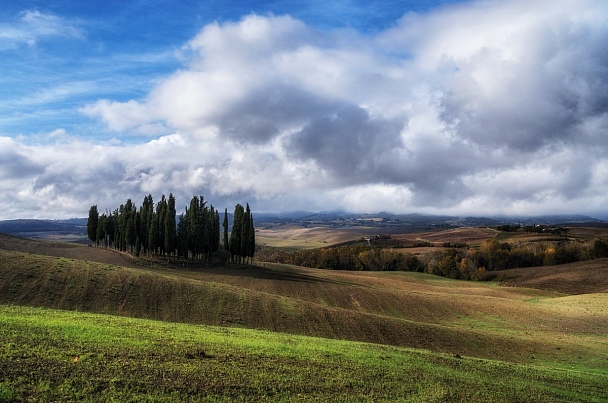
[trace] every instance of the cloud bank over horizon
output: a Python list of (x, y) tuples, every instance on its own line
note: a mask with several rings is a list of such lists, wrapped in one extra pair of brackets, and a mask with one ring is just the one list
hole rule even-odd
[[(470, 215), (579, 213), (608, 216), (608, 22), (608, 3), (593, 1), (515, 1), (463, 2), (420, 13), (406, 12), (393, 26), (371, 34), (347, 28), (320, 29), (290, 15), (248, 14), (239, 20), (208, 23), (175, 53), (182, 66), (154, 82), (144, 96), (136, 99), (101, 98), (75, 107), (88, 121), (104, 123), (105, 136), (86, 137), (59, 127), (40, 136), (0, 136), (0, 218), (51, 218), (85, 216), (90, 205), (97, 204), (101, 211), (115, 208), (129, 197), (139, 206), (144, 196), (173, 193), (184, 207), (193, 195), (202, 195), (220, 209), (249, 201), (254, 212), (342, 210), (349, 211)], [(50, 26), (46, 36), (58, 35), (52, 29), (61, 20), (25, 12)], [(65, 35), (86, 36), (86, 23)], [(15, 48), (27, 35), (2, 42)]]

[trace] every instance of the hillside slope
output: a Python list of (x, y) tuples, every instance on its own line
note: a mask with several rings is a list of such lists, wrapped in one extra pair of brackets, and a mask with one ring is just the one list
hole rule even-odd
[(608, 259), (598, 259), (598, 260), (578, 262), (556, 266), (546, 266), (515, 269), (493, 272), (492, 277), (510, 286), (535, 288), (560, 292), (570, 294), (608, 293)]
[(565, 370), (537, 363), (530, 365), (449, 355), (382, 345), (340, 341), (245, 329), (178, 324), (105, 315), (37, 308), (0, 305), (0, 401), (117, 401), (124, 402), (147, 401), (164, 402), (183, 401), (246, 402), (308, 401), (323, 402), (436, 402), (440, 401), (469, 402), (605, 402), (608, 397), (608, 374), (584, 367)]
[[(500, 287), (492, 284), (457, 281), (416, 273), (335, 272), (276, 265), (265, 268), (243, 268), (196, 270), (162, 268), (124, 267), (110, 263), (102, 263), (68, 257), (46, 256), (11, 250), (0, 250), (0, 303), (51, 307), (63, 309), (105, 313), (169, 321), (264, 329), (281, 332), (422, 348), (441, 352), (522, 362), (538, 359), (567, 363), (575, 356), (595, 367), (605, 367), (606, 358), (597, 352), (608, 335), (608, 304), (604, 294), (589, 294), (573, 300), (563, 294), (526, 288)], [(84, 247), (65, 247), (64, 252), (111, 260), (117, 257), (116, 253)], [(53, 249), (31, 241), (23, 242), (21, 249)]]

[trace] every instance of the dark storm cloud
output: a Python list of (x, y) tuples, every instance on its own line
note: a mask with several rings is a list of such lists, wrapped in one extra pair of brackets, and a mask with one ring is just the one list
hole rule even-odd
[(31, 160), (17, 152), (12, 148), (3, 148), (10, 145), (6, 144), (0, 151), (0, 179), (23, 180), (30, 178), (44, 171), (44, 166), (41, 164)]
[(316, 118), (291, 137), (286, 143), (288, 150), (293, 157), (301, 159), (314, 161), (322, 169), (330, 171), (338, 182), (355, 183), (367, 183), (371, 181), (381, 181), (388, 178), (392, 173), (392, 167), (385, 165), (391, 161), (392, 153), (402, 147), (400, 134), (405, 122), (396, 119), (388, 120), (382, 117), (371, 117), (365, 109), (352, 105), (346, 105), (339, 109), (335, 115)]
[(253, 91), (241, 100), (222, 112), (222, 116), (217, 118), (220, 134), (229, 138), (250, 143), (263, 143), (269, 141), (282, 132), (295, 126), (299, 126), (335, 107), (335, 102), (320, 97), (293, 85), (284, 85), (280, 83), (262, 87)]

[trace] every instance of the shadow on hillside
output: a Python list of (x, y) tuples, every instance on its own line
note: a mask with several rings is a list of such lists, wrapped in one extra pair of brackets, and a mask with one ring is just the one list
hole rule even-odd
[(339, 282), (294, 271), (288, 271), (258, 266), (248, 266), (235, 268), (231, 267), (223, 268), (217, 268), (201, 269), (196, 271), (210, 274), (234, 277), (249, 278), (259, 280), (284, 281), (307, 283), (331, 283), (338, 284)]
[(274, 269), (259, 267), (250, 267), (252, 268), (232, 269), (216, 269), (214, 273), (229, 276), (247, 277), (262, 280), (291, 281), (295, 282), (316, 283), (329, 282), (328, 280), (313, 276), (300, 273), (281, 271)]
[(281, 281), (285, 281), (314, 284), (312, 283), (321, 284), (320, 283), (341, 285), (362, 286), (361, 284), (334, 280), (316, 276), (300, 272), (296, 269), (286, 270), (279, 268), (255, 265), (248, 265), (230, 264), (226, 267), (208, 267), (204, 262), (187, 262), (179, 261), (172, 261), (167, 268), (171, 270), (182, 271), (186, 271), (196, 273), (204, 273), (216, 276), (247, 278), (258, 280)]

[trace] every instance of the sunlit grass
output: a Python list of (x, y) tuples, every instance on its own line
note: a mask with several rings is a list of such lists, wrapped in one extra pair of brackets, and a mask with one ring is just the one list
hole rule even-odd
[(95, 314), (2, 305), (0, 309), (0, 366), (3, 379), (0, 383), (0, 399), (48, 401), (131, 401), (135, 400), (162, 401), (182, 400), (223, 401), (435, 401), (605, 401), (608, 397), (608, 375), (586, 372), (584, 367), (555, 369), (548, 365), (526, 365), (470, 358), (388, 346), (316, 338), (253, 330), (179, 324)]

